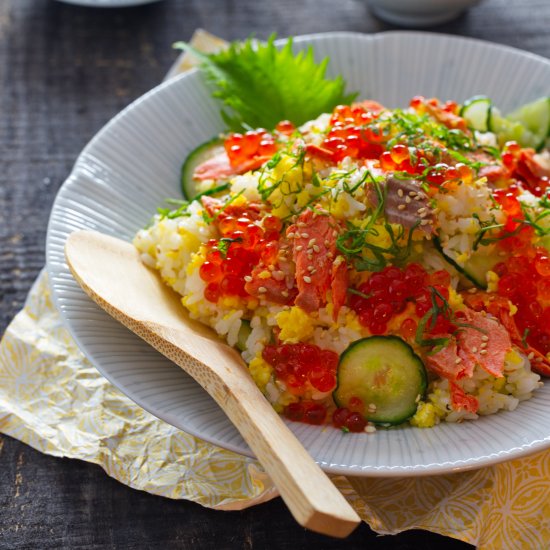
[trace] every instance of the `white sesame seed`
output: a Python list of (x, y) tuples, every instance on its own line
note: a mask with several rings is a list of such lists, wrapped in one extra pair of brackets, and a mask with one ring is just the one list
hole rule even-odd
[(410, 191), (409, 194), (409, 196), (414, 198), (417, 194), (418, 193), (414, 191)]
[(329, 242), (331, 241), (325, 240), (324, 243), (325, 247), (329, 247), (331, 243)]
[(318, 270), (314, 269), (311, 271), (311, 275), (315, 274), (317, 271)]
[(405, 203), (407, 204), (411, 203), (411, 198), (407, 196), (406, 198), (405, 196)]
[(417, 194), (414, 198), (415, 201), (419, 201), (422, 200), (422, 196), (421, 196)]
[(400, 204), (397, 206), (398, 210), (404, 210), (406, 207), (406, 205), (404, 204)]
[(309, 283), (311, 283), (311, 277), (307, 276), (304, 276), (303, 278), (304, 282)]
[(455, 360), (455, 364), (457, 364), (457, 365), (461, 363), (462, 361), (463, 360), (459, 357), (458, 356)]
[(250, 282), (254, 279), (251, 276), (247, 275), (243, 277), (246, 282)]
[(316, 242), (316, 238), (311, 238), (308, 244), (308, 246), (312, 247), (310, 246), (313, 246)]
[(273, 271), (272, 276), (275, 280), (280, 281), (282, 281), (285, 277), (284, 272), (280, 270), (276, 270), (278, 271)]
[(426, 208), (424, 207), (422, 207), (418, 209), (417, 212), (420, 215), (426, 212)]
[(486, 349), (482, 349), (479, 353), (482, 355), (484, 355), (488, 353), (488, 350)]
[(314, 246), (313, 244), (313, 248), (314, 252), (318, 253), (320, 252), (320, 248), (319, 246), (315, 244)]
[(289, 296), (289, 292), (285, 290), (283, 290), (282, 292), (281, 290), (281, 295), (286, 298), (287, 297)]
[(309, 238), (309, 234), (304, 232), (304, 233), (301, 234), (301, 236), (303, 239), (307, 239)]
[(403, 191), (402, 189), (398, 189), (397, 191), (397, 195), (400, 197), (403, 197), (404, 195)]
[(428, 214), (429, 213), (425, 211), (421, 213), (418, 215), (422, 218), (425, 218)]
[(487, 335), (483, 335), (482, 334), (481, 339), (483, 342), (488, 342), (489, 338)]
[(473, 352), (471, 353), (477, 353), (478, 351), (477, 347), (473, 347), (471, 351)]
[(307, 257), (309, 261), (310, 259), (310, 262), (313, 258), (313, 257), (312, 253), (308, 251)]
[(265, 293), (267, 292), (267, 288), (262, 286), (258, 288), (258, 292), (261, 293)]
[(308, 225), (304, 222), (301, 221), (297, 223), (297, 226), (300, 227), (305, 227)]
[(304, 248), (303, 247), (302, 245), (299, 245), (295, 247), (295, 250), (299, 252), (300, 251)]
[(420, 222), (420, 226), (421, 225), (423, 226), (428, 224), (431, 223), (431, 220), (424, 219)]
[(532, 360), (534, 356), (534, 352), (531, 351), (527, 356), (528, 361), (529, 360)]
[(338, 232), (335, 230), (333, 230), (332, 236), (335, 238), (338, 236)]
[(473, 287), (469, 289), (468, 288), (468, 293), (473, 294), (477, 293), (477, 288)]
[(480, 344), (480, 348), (483, 349), (487, 347), (487, 342), (483, 342)]
[(294, 232), (290, 232), (287, 234), (287, 238), (292, 239), (295, 237), (295, 233)]
[(315, 268), (311, 265), (307, 267), (307, 270), (310, 272), (312, 272)]

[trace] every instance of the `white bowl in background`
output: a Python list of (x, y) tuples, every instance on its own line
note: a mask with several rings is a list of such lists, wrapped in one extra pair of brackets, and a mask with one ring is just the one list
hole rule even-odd
[(378, 17), (383, 20), (393, 24), (405, 27), (426, 27), (441, 24), (449, 21), (457, 17), (468, 8), (479, 3), (482, 0), (367, 0), (369, 6), (372, 12)]

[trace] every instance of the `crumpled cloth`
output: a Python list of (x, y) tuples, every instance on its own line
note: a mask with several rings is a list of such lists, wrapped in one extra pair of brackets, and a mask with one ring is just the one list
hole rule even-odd
[[(108, 382), (84, 357), (69, 334), (52, 302), (47, 276), (43, 270), (31, 290), (24, 308), (9, 325), (0, 342), (0, 432), (11, 436), (46, 454), (80, 459), (100, 465), (110, 476), (131, 487), (170, 498), (191, 500), (210, 508), (229, 510), (243, 509), (279, 496), (272, 482), (255, 460), (224, 450), (181, 431), (147, 413)], [(340, 476), (331, 478), (365, 522), (379, 534), (394, 534), (411, 529), (424, 529), (464, 541), (484, 550), (524, 549), (539, 550), (550, 548), (550, 450), (479, 470), (429, 477), (403, 478), (356, 478)], [(206, 52), (222, 46), (223, 41), (199, 30), (190, 43)], [(194, 65), (181, 55), (167, 77), (174, 76)]]

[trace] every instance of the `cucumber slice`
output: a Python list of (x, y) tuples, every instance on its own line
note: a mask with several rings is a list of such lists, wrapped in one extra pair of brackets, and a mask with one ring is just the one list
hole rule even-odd
[(246, 343), (252, 331), (250, 321), (246, 320), (241, 320), (241, 326), (238, 333), (236, 346), (239, 351), (244, 351), (246, 348)]
[(220, 137), (216, 137), (200, 145), (191, 152), (187, 157), (182, 166), (181, 173), (181, 189), (184, 196), (187, 200), (193, 199), (198, 193), (197, 184), (197, 180), (194, 180), (193, 175), (197, 167), (201, 164), (224, 151), (223, 141)]
[(519, 143), (526, 147), (532, 147), (536, 149), (540, 149), (545, 145), (546, 139), (550, 134), (550, 97), (542, 97), (519, 108), (515, 111), (509, 114), (506, 118), (508, 121), (520, 123), (526, 130), (526, 134), (523, 138), (524, 142)]
[[(407, 343), (397, 336), (373, 336), (353, 342), (341, 355), (337, 375), (337, 386), (333, 393), (334, 402), (340, 407), (348, 407), (352, 397), (360, 398), (366, 406), (364, 416), (367, 420), (380, 424), (400, 424), (416, 413), (418, 401), (424, 396), (427, 385), (427, 372), (421, 360)], [(375, 412), (369, 412), (368, 408), (370, 404), (377, 406)]]
[(493, 251), (488, 253), (486, 247), (481, 247), (475, 251), (464, 265), (461, 265), (443, 251), (439, 237), (434, 237), (433, 242), (436, 249), (449, 264), (456, 269), (463, 278), (472, 283), (478, 288), (483, 290), (487, 290), (487, 272), (493, 269), (495, 265), (503, 260)]
[(502, 146), (508, 141), (515, 141), (524, 146), (528, 146), (533, 140), (531, 133), (520, 122), (509, 120), (503, 116), (497, 109), (493, 109), (491, 116), (490, 123), (491, 131), (495, 133), (500, 146)]
[(467, 121), (469, 126), (475, 130), (482, 132), (490, 131), (490, 123), (492, 108), (492, 101), (488, 98), (484, 96), (476, 96), (465, 101), (461, 109), (460, 114)]

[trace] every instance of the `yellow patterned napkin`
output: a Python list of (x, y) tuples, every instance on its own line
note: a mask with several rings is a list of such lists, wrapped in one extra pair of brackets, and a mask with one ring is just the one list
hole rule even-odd
[[(75, 458), (98, 464), (112, 477), (131, 487), (171, 498), (192, 500), (208, 507), (227, 510), (242, 509), (276, 497), (278, 492), (255, 460), (218, 448), (172, 427), (147, 413), (112, 386), (83, 356), (65, 328), (51, 300), (47, 277), (44, 271), (32, 288), (24, 308), (11, 323), (0, 342), (0, 432), (18, 439), (47, 454)], [(381, 534), (395, 534), (408, 529), (426, 529), (473, 544), (484, 550), (500, 550), (509, 548), (550, 549), (550, 451), (479, 470), (442, 476), (414, 478), (358, 478), (334, 477), (333, 481), (372, 529)], [(220, 39), (200, 31), (194, 38), (194, 46), (204, 48)], [(169, 74), (175, 75), (190, 66), (180, 57)]]

